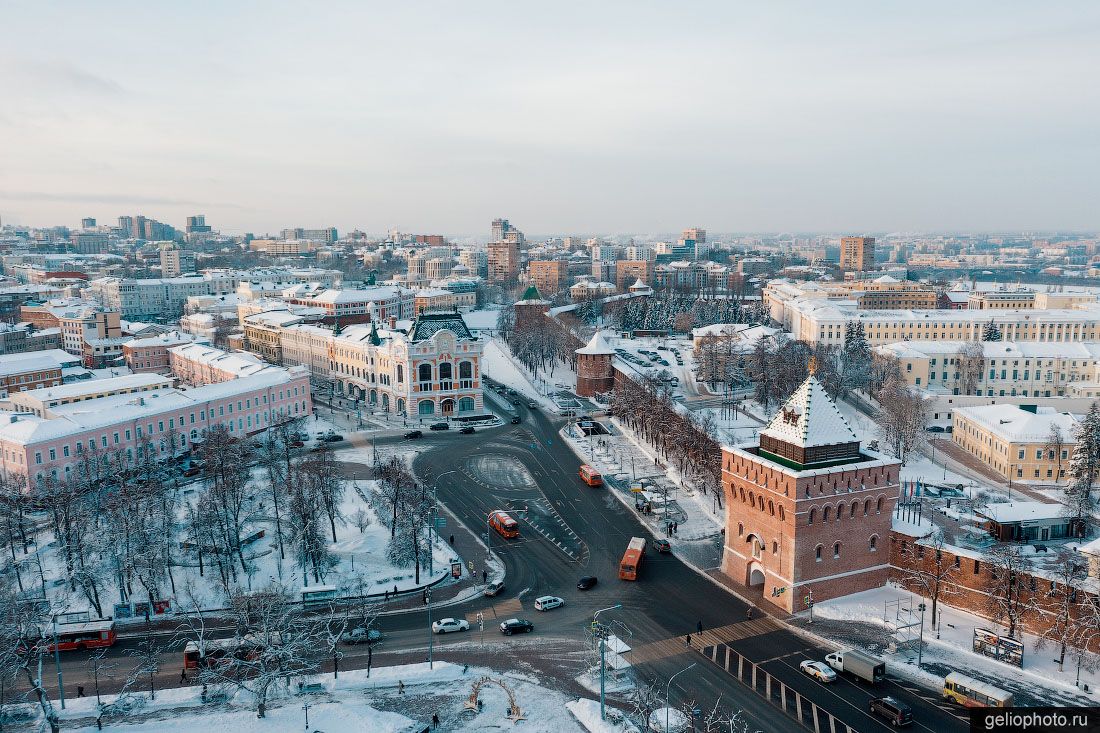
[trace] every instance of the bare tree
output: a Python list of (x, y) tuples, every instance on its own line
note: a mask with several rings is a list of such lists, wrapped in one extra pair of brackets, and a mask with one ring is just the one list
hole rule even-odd
[(898, 379), (890, 379), (880, 390), (878, 400), (880, 407), (875, 417), (879, 427), (879, 437), (885, 444), (889, 452), (905, 464), (910, 454), (919, 448), (926, 438), (925, 427), (927, 416), (927, 407), (922, 397)]
[(1039, 602), (1039, 598), (1033, 597), (1029, 605), (1035, 612), (1040, 625), (1036, 648), (1041, 648), (1049, 642), (1059, 646), (1058, 669), (1063, 670), (1067, 649), (1079, 648), (1086, 635), (1081, 609), (1085, 593), (1078, 588), (1086, 578), (1086, 566), (1073, 551), (1062, 548), (1058, 550), (1057, 563), (1049, 589), (1045, 594), (1047, 602)]
[(958, 350), (956, 355), (959, 377), (959, 382), (962, 395), (972, 395), (978, 392), (978, 385), (982, 378), (985, 364), (984, 348), (981, 342), (972, 340), (964, 343)]
[(1024, 561), (1018, 545), (1000, 544), (990, 549), (985, 555), (990, 574), (990, 582), (987, 586), (987, 598), (988, 610), (995, 621), (1008, 627), (1008, 637), (1015, 637), (1020, 627), (1021, 617), (1027, 606), (1022, 577), (1025, 570)]
[(1066, 438), (1060, 426), (1054, 423), (1052, 423), (1044, 445), (1044, 449), (1047, 453), (1048, 460), (1054, 460), (1056, 464), (1055, 475), (1054, 473), (1055, 483), (1058, 483), (1062, 471), (1061, 467), (1063, 458), (1062, 454), (1067, 445)]
[(953, 560), (949, 560), (944, 551), (946, 544), (944, 532), (938, 528), (933, 534), (921, 541), (903, 544), (901, 554), (904, 563), (902, 569), (906, 583), (918, 587), (921, 595), (928, 597), (931, 601), (931, 622), (933, 628), (937, 628), (938, 612), (938, 602), (943, 597), (957, 593), (956, 584), (959, 572)]
[(59, 718), (38, 671), (50, 651), (50, 643), (46, 636), (47, 619), (37, 604), (29, 604), (22, 600), (6, 580), (0, 579), (0, 669), (5, 674), (22, 674), (32, 695), (38, 704), (44, 718), (50, 727), (52, 733), (59, 733)]
[(232, 663), (205, 667), (203, 674), (205, 679), (235, 686), (254, 694), (258, 718), (265, 717), (267, 702), (275, 685), (282, 680), (288, 685), (291, 677), (312, 673), (318, 668), (313, 655), (318, 648), (323, 648), (322, 635), (319, 622), (305, 617), (298, 606), (292, 602), (286, 589), (277, 585), (258, 592), (235, 594), (230, 601), (230, 613), (239, 629), (244, 631), (238, 638), (240, 652), (232, 657)]

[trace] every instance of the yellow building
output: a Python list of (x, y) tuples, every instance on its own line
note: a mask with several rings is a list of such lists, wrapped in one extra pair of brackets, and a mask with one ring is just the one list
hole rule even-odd
[[(954, 443), (994, 470), (1007, 480), (1054, 483), (1065, 478), (1074, 442), (1074, 431), (1079, 420), (1078, 416), (1048, 408), (1001, 404), (954, 409), (952, 438)], [(1053, 428), (1060, 430), (1064, 445), (1056, 452), (1047, 445)]]

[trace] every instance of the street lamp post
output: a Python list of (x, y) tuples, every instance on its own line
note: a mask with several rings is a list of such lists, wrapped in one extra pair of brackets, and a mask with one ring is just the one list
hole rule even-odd
[(431, 588), (425, 590), (425, 595), (428, 617), (428, 625), (429, 637), (428, 654), (429, 668), (430, 670), (434, 669), (433, 664), (433, 654), (434, 632), (432, 628), (431, 611)]
[(924, 621), (924, 616), (926, 609), (926, 604), (922, 602), (919, 604), (918, 609), (921, 613), (921, 620), (920, 633), (918, 645), (918, 669), (921, 668), (922, 659), (923, 643)]
[(593, 620), (593, 631), (599, 635), (600, 651), (600, 702), (601, 720), (606, 720), (605, 709), (605, 656), (606, 642), (605, 635), (600, 632), (598, 625), (598, 617), (601, 612), (622, 608), (622, 604), (620, 603), (614, 606), (598, 610), (594, 613)]
[(670, 687), (673, 680), (677, 676), (693, 668), (698, 663), (692, 663), (692, 664), (676, 673), (670, 677), (668, 682), (666, 685), (666, 703), (665, 707), (666, 711), (666, 725), (663, 733), (668, 733), (669, 727), (669, 715), (670, 711), (669, 704)]
[(55, 665), (57, 673), (59, 690), (59, 696), (62, 710), (65, 710), (65, 697), (64, 697), (62, 669), (60, 663), (59, 649), (57, 629), (57, 618), (55, 613), (52, 618), (52, 623), (54, 646)]

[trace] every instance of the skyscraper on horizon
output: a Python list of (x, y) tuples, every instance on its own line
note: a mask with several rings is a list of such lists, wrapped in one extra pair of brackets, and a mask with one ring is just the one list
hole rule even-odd
[(874, 251), (875, 247), (875, 237), (841, 237), (840, 265), (841, 269), (858, 271), (873, 270), (875, 265)]

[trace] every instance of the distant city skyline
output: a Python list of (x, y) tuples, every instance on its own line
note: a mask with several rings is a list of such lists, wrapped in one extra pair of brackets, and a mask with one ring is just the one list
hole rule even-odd
[(1100, 4), (928, 3), (910, 7), (868, 2), (784, 5), (700, 2), (670, 6), (615, 2), (535, 7), (506, 3), (424, 7), (364, 4), (171, 6), (110, 2), (87, 5), (16, 5), (5, 10), (5, 45), (0, 55), (0, 213), (3, 223), (77, 226), (86, 215), (111, 224), (122, 214), (141, 214), (182, 228), (187, 215), (205, 214), (211, 226), (227, 233), (274, 232), (289, 227), (408, 231), (486, 237), (491, 219), (502, 215), (527, 233), (675, 233), (694, 224), (715, 232), (943, 232), (1094, 231), (1100, 227), (1095, 172), (1100, 166), (1094, 121), (1100, 117), (1100, 93), (1092, 78), (1100, 62)]

